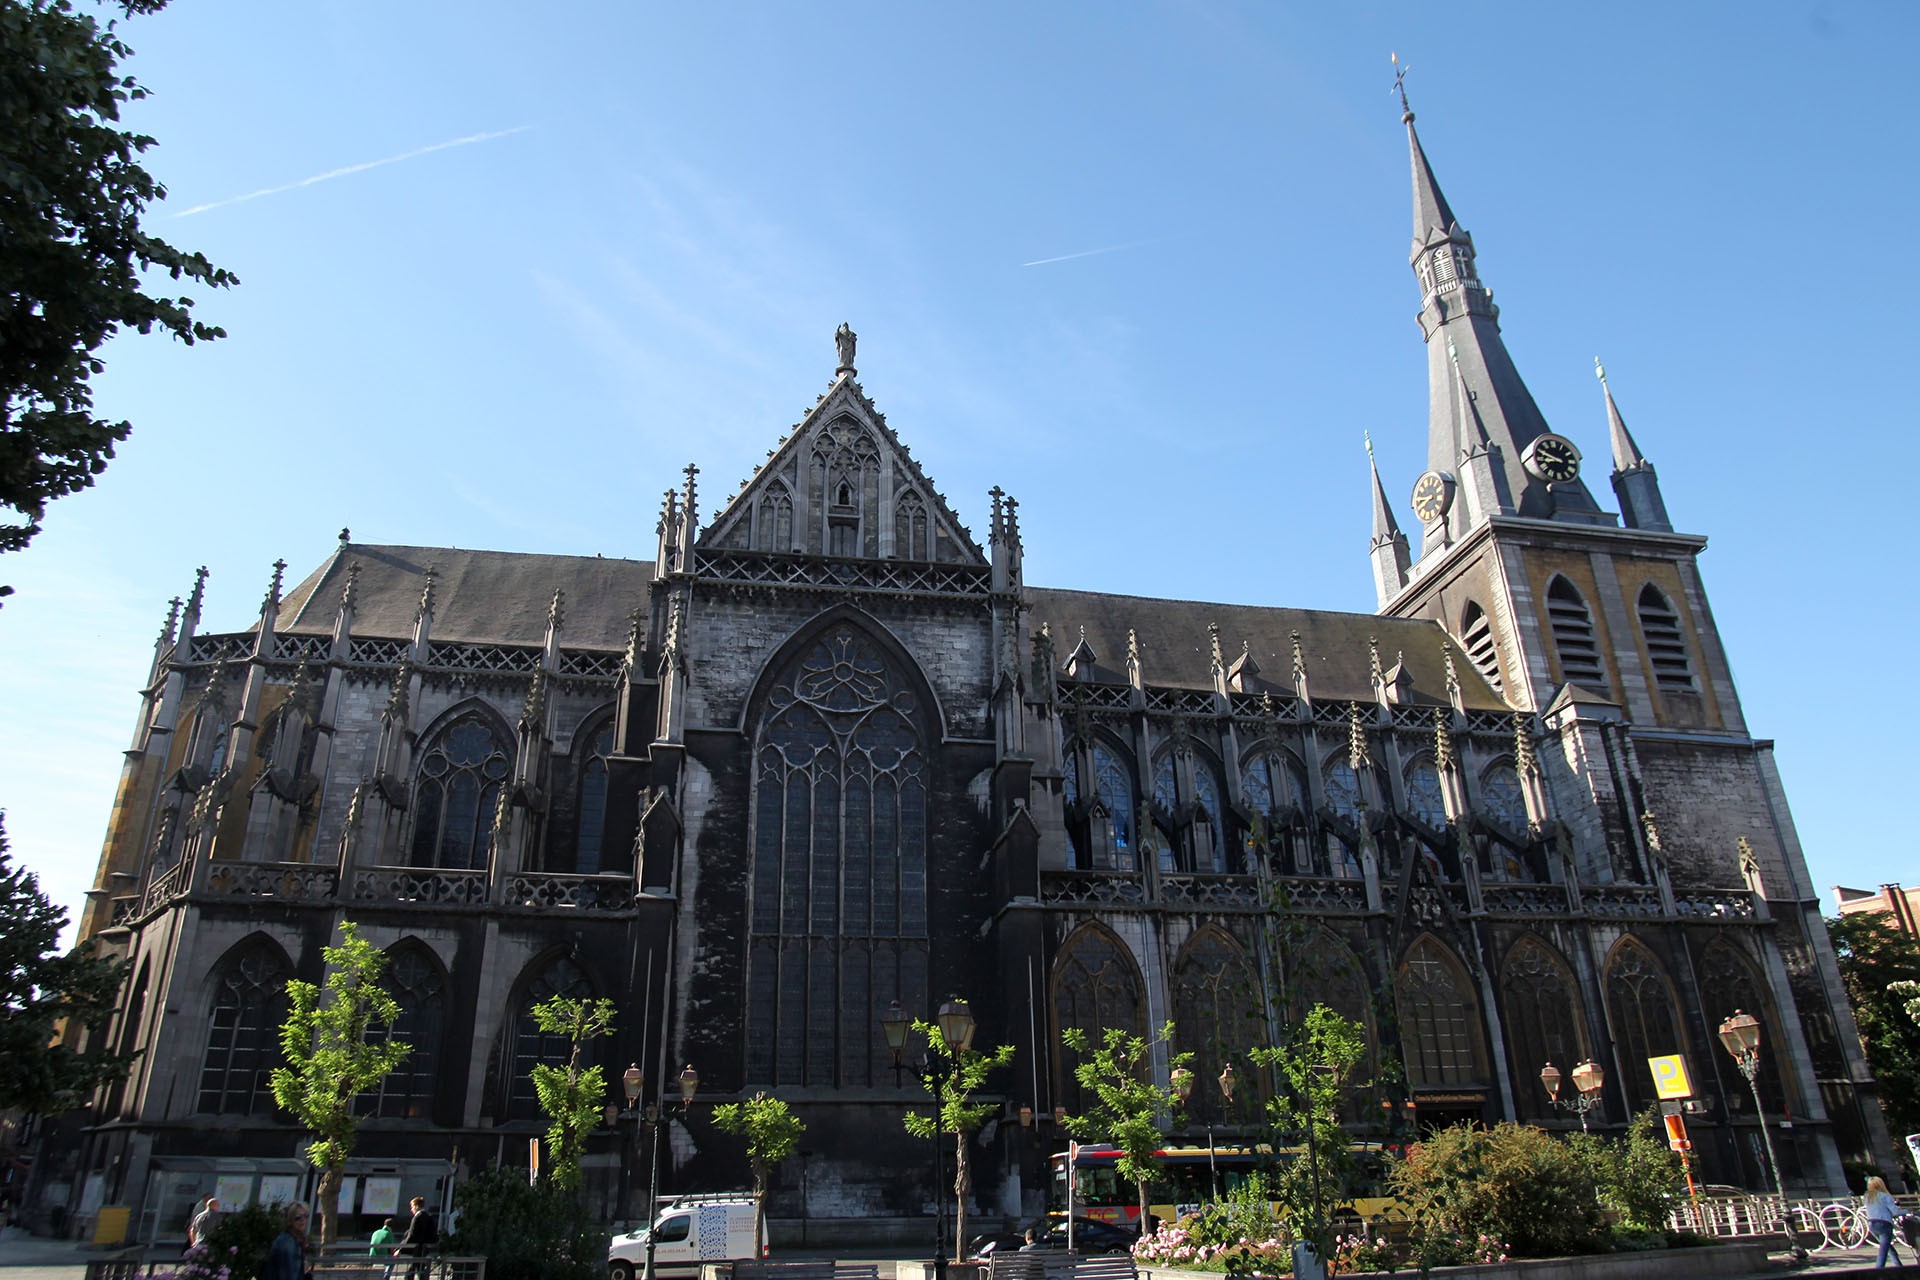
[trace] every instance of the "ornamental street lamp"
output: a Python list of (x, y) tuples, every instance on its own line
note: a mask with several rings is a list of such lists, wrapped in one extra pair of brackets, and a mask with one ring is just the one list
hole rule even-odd
[[(910, 1071), (935, 1097), (933, 1186), (936, 1211), (936, 1235), (932, 1264), (935, 1280), (946, 1280), (948, 1261), (944, 1247), (946, 1222), (944, 1193), (942, 1187), (944, 1166), (941, 1145), (946, 1100), (952, 1084), (950, 1073), (935, 1066), (929, 1057), (916, 1066), (906, 1063), (905, 1056), (912, 1023), (895, 999), (880, 1020), (884, 1038), (892, 1054), (896, 1085), (903, 1070)], [(935, 1021), (950, 1061), (957, 1063), (960, 1051), (970, 1047), (976, 1026), (968, 1002), (955, 996), (939, 1007)]]
[(1738, 1009), (1720, 1024), (1717, 1034), (1752, 1090), (1769, 1168), (1783, 1209), (1786, 1203), (1782, 1181), (1758, 1086), (1759, 1059), (1758, 1054), (1761, 1037), (1761, 1024), (1751, 1015)]
[(1605, 1078), (1604, 1070), (1590, 1058), (1573, 1068), (1572, 1079), (1576, 1092), (1575, 1096), (1563, 1099), (1560, 1094), (1563, 1075), (1550, 1061), (1542, 1067), (1539, 1078), (1547, 1093), (1550, 1106), (1575, 1113), (1579, 1116), (1583, 1132), (1589, 1132), (1588, 1113), (1601, 1105)]
[[(669, 1102), (663, 1099), (646, 1107), (646, 1121), (651, 1131), (652, 1151), (644, 1275), (644, 1280), (654, 1280), (655, 1245), (654, 1226), (657, 1210), (660, 1156), (660, 1131), (671, 1118), (686, 1116), (690, 1111), (701, 1077), (692, 1065), (688, 1063), (676, 1078), (679, 1094), (678, 1102)], [(636, 1068), (631, 1068), (623, 1077), (623, 1087), (627, 1086), (631, 1076), (633, 1086), (630, 1097), (637, 1098), (639, 1092)]]
[[(1210, 1185), (1214, 1199), (1218, 1200), (1221, 1193), (1218, 1176), (1213, 1124), (1210, 1119), (1207, 1124), (1209, 1157)], [(1233, 1064), (1229, 1062), (1224, 1067), (1217, 1080), (1225, 1105), (1231, 1107), (1236, 1080)]]
[(622, 1180), (620, 1210), (622, 1217), (630, 1219), (632, 1208), (632, 1166), (637, 1145), (640, 1114), (638, 1104), (644, 1082), (644, 1076), (637, 1064), (631, 1064), (620, 1077), (626, 1105), (622, 1115), (632, 1119), (631, 1138), (622, 1142), (622, 1158), (621, 1162)]

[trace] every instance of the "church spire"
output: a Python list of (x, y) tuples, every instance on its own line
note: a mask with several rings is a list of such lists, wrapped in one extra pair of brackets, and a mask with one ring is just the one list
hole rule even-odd
[(1408, 540), (1398, 526), (1385, 493), (1369, 435), (1365, 437), (1372, 483), (1372, 533), (1370, 548), (1379, 603), (1383, 607), (1405, 587), (1410, 566), (1410, 556)]
[(1596, 376), (1601, 383), (1608, 418), (1613, 464), (1611, 482), (1620, 505), (1623, 521), (1627, 527), (1660, 531), (1672, 530), (1653, 466), (1644, 456), (1628, 430), (1610, 390), (1603, 364), (1595, 357)]
[[(1463, 456), (1475, 453), (1480, 443), (1463, 438), (1463, 426), (1478, 418), (1495, 471), (1516, 515), (1609, 524), (1612, 517), (1600, 512), (1577, 473), (1579, 452), (1562, 440), (1568, 461), (1536, 470), (1529, 447), (1551, 431), (1503, 344), (1492, 293), (1477, 274), (1475, 245), (1445, 198), (1416, 131), (1413, 112), (1407, 108), (1400, 71), (1396, 77), (1410, 149), (1413, 196), (1411, 264), (1420, 284), (1422, 301), (1419, 319), (1429, 356), (1429, 467), (1450, 475)], [(1469, 503), (1458, 503), (1448, 512), (1448, 543), (1457, 540), (1492, 511), (1471, 512)], [(1469, 413), (1458, 403), (1463, 393), (1472, 402)]]

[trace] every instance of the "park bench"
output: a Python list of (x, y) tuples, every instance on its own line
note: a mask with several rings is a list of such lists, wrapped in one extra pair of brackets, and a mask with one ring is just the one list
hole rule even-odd
[(734, 1263), (733, 1280), (878, 1280), (878, 1265), (874, 1263), (856, 1263), (821, 1260), (772, 1261), (764, 1260), (742, 1260)]
[(1135, 1260), (1129, 1255), (1087, 1256), (1054, 1251), (1016, 1252), (1001, 1255), (997, 1251), (989, 1260), (989, 1280), (1137, 1280), (1138, 1274)]

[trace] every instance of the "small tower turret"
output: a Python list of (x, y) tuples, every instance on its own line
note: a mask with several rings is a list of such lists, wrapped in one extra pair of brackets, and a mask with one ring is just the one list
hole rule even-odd
[(1654, 467), (1645, 459), (1628, 430), (1610, 390), (1603, 365), (1596, 356), (1595, 370), (1602, 387), (1608, 419), (1613, 462), (1611, 482), (1620, 505), (1623, 523), (1628, 527), (1671, 533), (1672, 525), (1664, 504)]
[(1379, 605), (1383, 607), (1405, 587), (1411, 562), (1408, 540), (1399, 528), (1386, 497), (1369, 437), (1366, 441), (1372, 484), (1372, 532), (1370, 547)]

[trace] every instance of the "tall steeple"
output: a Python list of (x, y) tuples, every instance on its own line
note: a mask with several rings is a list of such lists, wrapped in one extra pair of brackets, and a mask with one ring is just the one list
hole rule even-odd
[[(1527, 447), (1551, 431), (1503, 344), (1492, 294), (1478, 276), (1472, 236), (1460, 225), (1440, 187), (1417, 134), (1403, 88), (1397, 79), (1410, 148), (1413, 192), (1413, 237), (1409, 261), (1420, 283), (1422, 302), (1418, 318), (1429, 352), (1429, 467), (1450, 476), (1463, 459), (1485, 452), (1516, 515), (1611, 524), (1577, 475), (1554, 483), (1533, 473), (1526, 464)], [(1494, 513), (1457, 502), (1448, 514), (1448, 542), (1459, 539), (1477, 518)], [(1477, 423), (1486, 441), (1467, 439), (1463, 426)]]
[(1654, 467), (1645, 459), (1627, 428), (1611, 393), (1602, 363), (1595, 357), (1596, 376), (1601, 382), (1608, 419), (1613, 463), (1611, 482), (1620, 505), (1623, 522), (1627, 527), (1672, 532), (1672, 524), (1665, 508)]

